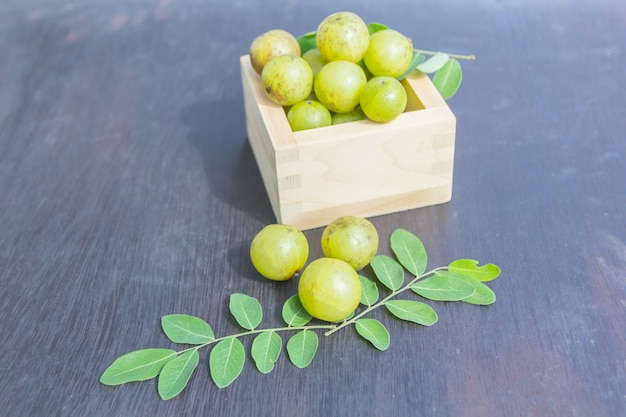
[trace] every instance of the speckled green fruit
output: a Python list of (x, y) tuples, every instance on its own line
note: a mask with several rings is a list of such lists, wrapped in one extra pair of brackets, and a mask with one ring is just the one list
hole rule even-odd
[(309, 50), (302, 55), (302, 58), (310, 65), (313, 72), (313, 76), (315, 77), (327, 62), (321, 55), (319, 51), (315, 48)]
[(339, 259), (344, 261), (357, 271), (365, 267), (373, 258), (377, 253), (379, 240), (377, 231), (374, 225), (367, 219), (355, 216), (345, 216), (335, 220), (326, 227), (322, 233), (321, 242), (322, 251), (326, 257)]
[(288, 106), (293, 105), (308, 98), (312, 90), (313, 82), (313, 74), (310, 66), (304, 59), (298, 56), (290, 55), (282, 55), (273, 59), (265, 65), (261, 74), (262, 83), (265, 91), (271, 100), (282, 106)]
[(266, 226), (256, 234), (251, 243), (250, 248), (250, 257), (253, 265), (258, 272), (265, 277), (271, 280), (278, 281), (284, 281), (291, 278), (302, 269), (308, 259), (309, 251), (308, 241), (302, 231), (290, 225), (275, 224), (271, 224)]
[(371, 73), (375, 76), (388, 76), (396, 78), (404, 74), (410, 65), (413, 57), (413, 48), (411, 40), (401, 33), (391, 29), (376, 31), (370, 38), (368, 49), (363, 58), (365, 64)]
[(331, 115), (327, 108), (320, 103), (314, 100), (306, 100), (296, 104), (289, 109), (287, 116), (290, 126), (293, 131), (307, 130), (331, 125), (332, 119)]
[(314, 84), (314, 90), (316, 98), (320, 102), (332, 112), (341, 113), (348, 112), (354, 110), (359, 103), (360, 94), (367, 82), (366, 76), (362, 68), (355, 63), (347, 61), (337, 60), (328, 63), (320, 70), (315, 79)]
[(369, 45), (369, 32), (365, 23), (359, 16), (351, 12), (344, 11), (331, 14), (320, 23), (316, 32), (316, 45), (321, 54), (327, 61), (344, 60), (355, 63), (361, 60), (366, 52)]
[(384, 123), (389, 122), (396, 118), (405, 110), (407, 103), (407, 94), (405, 89), (401, 82), (394, 78), (383, 76), (379, 76), (370, 79), (360, 95), (360, 107), (369, 119), (378, 122)]
[(336, 322), (344, 319), (354, 312), (361, 299), (362, 288), (357, 272), (348, 264), (342, 260), (330, 258), (318, 258), (309, 264), (302, 273), (298, 286), (298, 295), (303, 308), (312, 316), (318, 319), (331, 322)]
[(288, 54), (299, 56), (301, 52), (299, 44), (296, 38), (290, 33), (281, 29), (274, 29), (266, 32), (254, 39), (250, 46), (249, 55), (251, 64), (256, 72), (261, 74), (263, 68), (269, 61), (278, 56)]
[(332, 125), (336, 125), (355, 121), (364, 120), (367, 118), (366, 116), (360, 107), (358, 107), (350, 112), (344, 113), (336, 113), (332, 114)]

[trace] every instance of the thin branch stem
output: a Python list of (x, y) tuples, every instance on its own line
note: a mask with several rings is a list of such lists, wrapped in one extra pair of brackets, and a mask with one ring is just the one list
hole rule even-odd
[(277, 332), (284, 331), (315, 330), (313, 329), (331, 329), (337, 326), (330, 324), (327, 325), (313, 325), (293, 326), (289, 326), (274, 328), (259, 329), (255, 329), (244, 332), (220, 337), (204, 343), (187, 348), (177, 352), (177, 356), (178, 355), (191, 350), (198, 350), (205, 347), (229, 338), (237, 338), (260, 333), (271, 331)]
[[(453, 54), (447, 53), (447, 54), (450, 58), (461, 59), (472, 61), (476, 59), (474, 55), (463, 55)], [(429, 51), (417, 49), (414, 49), (415, 52), (425, 55), (437, 55), (435, 54), (441, 53), (441, 51), (437, 52), (433, 51)]]

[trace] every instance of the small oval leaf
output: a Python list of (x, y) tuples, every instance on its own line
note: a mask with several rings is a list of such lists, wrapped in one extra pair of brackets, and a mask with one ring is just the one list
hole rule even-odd
[(236, 337), (229, 337), (217, 343), (211, 351), (209, 359), (209, 368), (212, 379), (219, 388), (223, 388), (231, 384), (242, 372), (245, 360), (245, 351), (241, 342)]
[(379, 291), (375, 281), (371, 280), (365, 276), (359, 275), (359, 278), (361, 282), (362, 291), (360, 303), (364, 305), (369, 306), (373, 305), (378, 300), (379, 296)]
[(160, 397), (164, 400), (168, 400), (178, 395), (186, 386), (193, 372), (196, 368), (199, 362), (199, 352), (195, 349), (180, 354), (175, 358), (166, 363), (159, 375), (158, 386), (158, 392)]
[(282, 338), (274, 331), (265, 331), (256, 336), (253, 341), (251, 349), (251, 355), (259, 371), (264, 374), (271, 372), (280, 355), (282, 348)]
[(282, 310), (282, 316), (284, 321), (290, 326), (295, 327), (302, 326), (306, 324), (312, 320), (312, 316), (308, 314), (302, 305), (300, 301), (299, 297), (296, 293), (288, 299), (284, 304)]
[(456, 93), (462, 82), (462, 70), (459, 62), (455, 59), (449, 59), (447, 63), (438, 71), (437, 71), (432, 80), (434, 85), (444, 99), (447, 100), (453, 97)]
[(356, 321), (355, 326), (357, 333), (370, 342), (377, 349), (383, 351), (389, 347), (390, 343), (390, 336), (384, 325), (376, 319), (364, 318)]
[(407, 300), (390, 300), (384, 304), (389, 312), (399, 319), (415, 323), (426, 326), (430, 326), (436, 323), (438, 319), (436, 312), (429, 305), (417, 301)]
[(296, 367), (301, 368), (307, 367), (311, 363), (318, 348), (318, 337), (316, 333), (310, 330), (303, 330), (290, 337), (286, 346), (290, 360)]
[(380, 23), (372, 22), (371, 22), (367, 24), (368, 31), (370, 35), (370, 36), (374, 33), (381, 30), (385, 30), (389, 28), (385, 25)]
[(476, 305), (488, 305), (494, 303), (496, 300), (495, 292), (481, 282), (469, 276), (449, 271), (442, 271), (441, 274), (465, 282), (473, 287), (475, 291), (472, 295), (462, 299), (463, 302)]
[(100, 379), (100, 382), (105, 385), (118, 385), (134, 381), (144, 381), (156, 377), (161, 371), (164, 365), (176, 356), (176, 351), (168, 349), (151, 348), (133, 351), (119, 357), (105, 370)]
[(316, 48), (316, 31), (312, 31), (304, 34), (298, 37), (297, 40), (299, 44), (301, 52), (301, 55), (303, 55), (309, 50)]
[(495, 303), (496, 299), (495, 292), (485, 285), (477, 281), (472, 285), (475, 285), (476, 290), (475, 294), (462, 300), (463, 302), (475, 305), (489, 305)]
[(370, 264), (376, 276), (381, 283), (391, 290), (396, 290), (400, 288), (404, 282), (404, 271), (401, 265), (391, 257), (384, 255), (377, 255), (371, 260)]
[(439, 52), (441, 53), (437, 53), (416, 67), (417, 69), (425, 73), (433, 73), (441, 69), (448, 61), (450, 59), (448, 54)]
[(458, 273), (469, 276), (479, 281), (484, 282), (490, 281), (498, 277), (501, 272), (500, 268), (496, 265), (491, 263), (480, 266), (477, 266), (479, 261), (470, 259), (460, 259), (450, 263), (448, 266), (449, 271)]
[(427, 255), (422, 241), (415, 234), (403, 229), (396, 229), (391, 234), (390, 239), (391, 249), (402, 266), (415, 276), (419, 276), (425, 272), (427, 264)]
[(425, 298), (436, 301), (459, 301), (471, 296), (476, 292), (474, 286), (469, 283), (450, 274), (444, 273), (444, 270), (436, 273), (433, 276), (417, 282), (411, 286), (411, 290), (417, 294)]
[(215, 339), (214, 333), (208, 323), (199, 318), (182, 314), (170, 314), (162, 317), (161, 321), (162, 327), (164, 332), (170, 340), (176, 343), (193, 344), (201, 344), (210, 342)]
[(230, 311), (240, 326), (246, 329), (251, 330), (255, 329), (262, 321), (262, 309), (261, 305), (256, 298), (240, 293), (234, 293), (230, 295), (229, 307)]

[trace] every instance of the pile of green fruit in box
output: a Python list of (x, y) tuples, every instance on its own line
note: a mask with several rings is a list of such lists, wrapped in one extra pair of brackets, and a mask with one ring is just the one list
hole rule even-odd
[[(260, 76), (264, 90), (272, 101), (284, 107), (292, 130), (297, 131), (366, 119), (382, 123), (390, 122), (406, 110), (407, 103), (407, 93), (401, 80), (414, 70), (435, 74), (432, 82), (446, 100), (456, 93), (462, 79), (462, 72), (457, 58), (473, 59), (473, 56), (462, 56), (431, 52), (414, 49), (412, 40), (400, 32), (378, 23), (367, 24), (356, 14), (344, 11), (331, 14), (320, 23), (316, 31), (308, 33), (297, 38), (284, 29), (272, 29), (255, 38), (250, 46), (250, 60), (253, 67)], [(424, 55), (433, 55), (427, 61)]]

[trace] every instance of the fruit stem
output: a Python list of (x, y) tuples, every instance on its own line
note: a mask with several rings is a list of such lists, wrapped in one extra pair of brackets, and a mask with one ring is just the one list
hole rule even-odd
[(407, 290), (418, 281), (435, 274), (438, 271), (447, 270), (447, 266), (442, 266), (429, 271), (417, 276), (406, 284), (398, 289), (393, 291), (388, 295), (377, 302), (369, 306), (363, 311), (326, 332), (324, 335), (328, 336), (341, 329), (342, 328), (354, 323), (359, 319), (379, 307), (383, 305), (388, 301), (403, 292)]
[[(476, 59), (474, 55), (465, 55), (451, 54), (447, 53), (447, 54), (450, 58), (461, 59), (472, 61)], [(426, 51), (427, 50), (414, 49), (415, 52), (425, 55), (435, 55), (442, 52)]]

